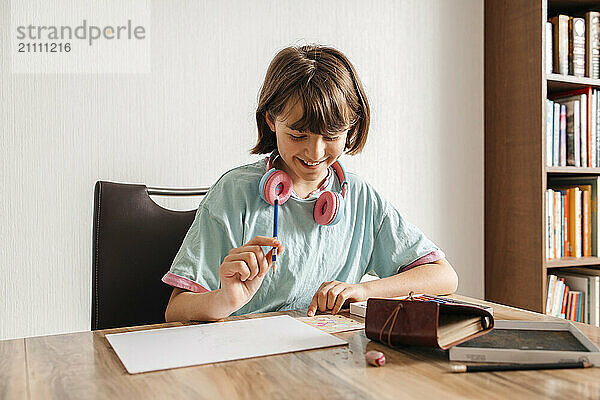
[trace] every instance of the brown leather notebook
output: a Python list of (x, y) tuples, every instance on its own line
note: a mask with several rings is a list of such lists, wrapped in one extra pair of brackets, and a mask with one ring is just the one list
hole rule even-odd
[(493, 314), (480, 307), (458, 304), (442, 304), (433, 301), (415, 300), (403, 300), (372, 298), (367, 303), (365, 326), (366, 335), (369, 339), (383, 343), (390, 346), (406, 345), (425, 346), (446, 349), (486, 333), (492, 330), (494, 323)]

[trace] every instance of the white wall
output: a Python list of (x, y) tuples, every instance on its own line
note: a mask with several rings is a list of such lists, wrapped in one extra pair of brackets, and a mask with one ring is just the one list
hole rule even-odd
[(91, 301), (91, 253), (93, 184), (99, 179), (169, 186), (199, 186), (212, 183), (227, 169), (256, 159), (247, 153), (255, 141), (254, 109), (266, 67), (276, 52), (287, 45), (317, 42), (339, 48), (352, 60), (364, 84), (372, 106), (371, 133), (363, 154), (345, 158), (345, 167), (365, 177), (444, 250), (460, 276), (460, 294), (483, 297), (483, 0), (346, 1), (156, 1), (152, 2), (152, 26), (148, 36), (152, 43), (152, 74), (11, 74), (9, 58), (10, 3), (0, 2), (0, 163), (2, 170), (0, 192), (0, 339), (84, 330), (89, 329)]

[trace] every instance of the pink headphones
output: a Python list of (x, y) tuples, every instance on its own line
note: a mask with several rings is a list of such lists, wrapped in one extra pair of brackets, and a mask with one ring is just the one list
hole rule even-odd
[[(315, 222), (321, 225), (336, 225), (341, 219), (344, 212), (344, 202), (347, 186), (344, 169), (338, 160), (332, 166), (332, 167), (340, 183), (341, 189), (341, 193), (335, 193), (331, 191), (325, 191), (320, 195), (315, 204), (313, 214)], [(273, 152), (267, 161), (266, 172), (261, 179), (259, 186), (259, 192), (261, 197), (268, 203), (273, 205), (276, 198), (278, 199), (278, 204), (282, 205), (288, 200), (291, 194), (293, 185), (291, 179), (288, 174), (273, 167), (274, 160), (279, 156), (276, 152)]]

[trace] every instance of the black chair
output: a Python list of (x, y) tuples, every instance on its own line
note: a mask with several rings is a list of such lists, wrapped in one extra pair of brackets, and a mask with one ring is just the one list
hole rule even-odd
[(91, 330), (164, 322), (164, 314), (172, 289), (160, 280), (168, 270), (195, 216), (195, 210), (187, 211), (179, 211), (167, 210), (154, 202), (149, 195), (174, 196), (188, 196), (205, 195), (209, 188), (180, 189), (149, 188), (144, 185), (126, 184), (98, 181), (95, 186), (94, 201), (92, 300)]

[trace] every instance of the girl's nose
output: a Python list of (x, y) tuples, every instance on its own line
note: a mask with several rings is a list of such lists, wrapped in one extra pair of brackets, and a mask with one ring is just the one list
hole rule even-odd
[(321, 135), (310, 135), (313, 137), (308, 142), (307, 150), (307, 154), (311, 159), (313, 161), (320, 161), (325, 154), (325, 141)]

